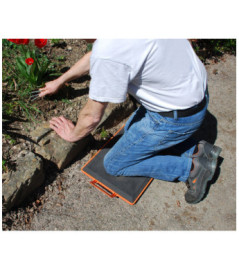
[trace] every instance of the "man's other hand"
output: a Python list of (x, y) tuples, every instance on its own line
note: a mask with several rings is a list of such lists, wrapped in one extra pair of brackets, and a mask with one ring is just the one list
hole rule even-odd
[(74, 135), (74, 131), (75, 127), (73, 123), (69, 120), (62, 116), (58, 117), (55, 117), (50, 120), (50, 127), (63, 139), (70, 142), (75, 142), (79, 139)]

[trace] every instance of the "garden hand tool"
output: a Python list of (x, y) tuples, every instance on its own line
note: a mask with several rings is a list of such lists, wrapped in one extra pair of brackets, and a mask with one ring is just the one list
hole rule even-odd
[[(31, 98), (30, 96), (31, 101), (35, 100), (35, 99), (39, 98), (39, 96), (40, 90), (35, 90), (37, 91), (32, 91), (31, 94)], [(33, 95), (32, 96), (32, 94), (33, 94)]]
[(46, 90), (35, 90), (37, 91), (32, 91), (31, 94), (35, 94), (30, 97), (31, 101), (35, 100), (35, 99), (39, 98), (39, 94), (40, 92), (44, 92)]

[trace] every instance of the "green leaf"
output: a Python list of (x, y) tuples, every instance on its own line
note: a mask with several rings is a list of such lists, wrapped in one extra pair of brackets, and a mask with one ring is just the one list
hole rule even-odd
[(32, 57), (29, 50), (28, 52), (27, 50), (26, 54), (26, 58), (31, 58)]
[(34, 60), (37, 59), (36, 53), (35, 50), (31, 50), (31, 56)]
[(16, 65), (20, 73), (21, 74), (26, 78), (28, 78), (29, 77), (26, 70), (26, 67), (22, 65), (23, 64), (19, 61), (16, 61)]
[(28, 65), (26, 68), (26, 71), (29, 77), (32, 76), (30, 74), (31, 70), (31, 66)]
[(38, 76), (38, 72), (36, 63), (34, 62), (32, 66), (31, 67), (31, 71), (30, 76), (36, 83)]
[(25, 58), (22, 57), (18, 57), (16, 60), (24, 67), (25, 67), (26, 69), (27, 65), (25, 61)]

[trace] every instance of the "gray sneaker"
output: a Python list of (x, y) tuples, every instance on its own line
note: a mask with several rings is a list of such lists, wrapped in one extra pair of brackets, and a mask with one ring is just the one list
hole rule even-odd
[(210, 160), (204, 156), (200, 156), (193, 159), (194, 168), (193, 169), (190, 173), (189, 177), (187, 181), (188, 190), (185, 194), (185, 199), (188, 203), (193, 204), (198, 203), (203, 197), (206, 191), (207, 184), (212, 178), (215, 172), (217, 164), (217, 159), (210, 159)]
[(198, 149), (197, 153), (193, 154), (193, 157), (198, 157), (203, 156), (209, 159), (217, 159), (219, 156), (222, 150), (220, 147), (213, 145), (203, 140), (201, 141), (200, 141), (198, 145)]

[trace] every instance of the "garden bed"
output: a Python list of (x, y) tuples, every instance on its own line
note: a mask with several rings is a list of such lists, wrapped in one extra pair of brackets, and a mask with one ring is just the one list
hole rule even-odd
[[(76, 121), (79, 111), (84, 104), (87, 98), (90, 77), (86, 76), (63, 87), (57, 95), (45, 97), (44, 99), (37, 99), (33, 101), (30, 100), (30, 95), (25, 98), (23, 106), (17, 104), (17, 93), (24, 88), (24, 84), (18, 86), (15, 79), (4, 79), (10, 75), (5, 64), (5, 61), (9, 61), (11, 65), (14, 65), (14, 60), (9, 57), (3, 58), (3, 85), (2, 89), (3, 103), (3, 131), (2, 146), (3, 170), (5, 171), (14, 169), (15, 162), (20, 151), (24, 149), (26, 150), (31, 148), (34, 146), (27, 140), (29, 137), (29, 133), (38, 126), (40, 122), (49, 120), (54, 116), (58, 116), (63, 115), (75, 121)], [(43, 53), (47, 55), (55, 69), (55, 73), (61, 74), (68, 69), (88, 51), (86, 41), (80, 40), (60, 40), (54, 43), (49, 41), (47, 45), (43, 48)], [(5, 50), (14, 51), (14, 48), (9, 46), (2, 49)], [(45, 81), (55, 79), (54, 75), (53, 77), (45, 78)], [(23, 107), (24, 105), (28, 111), (24, 111)]]

